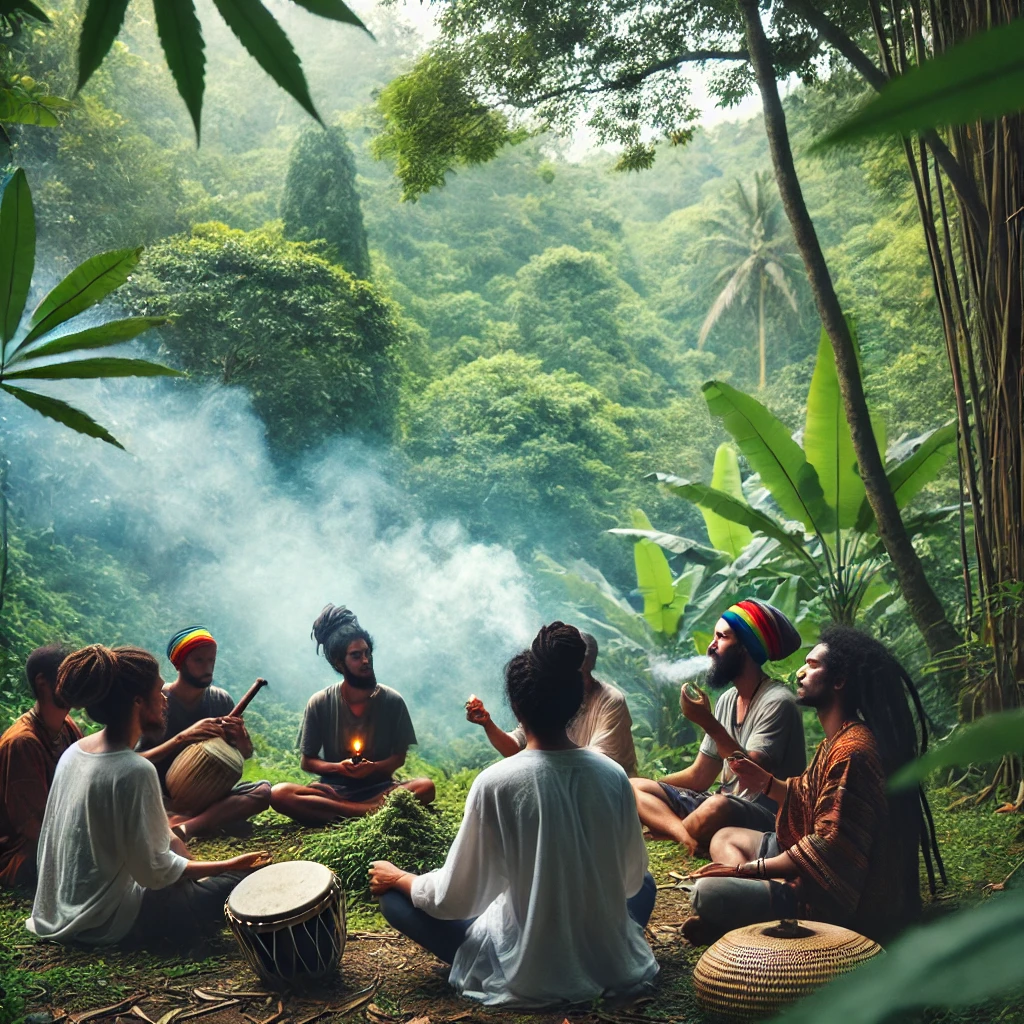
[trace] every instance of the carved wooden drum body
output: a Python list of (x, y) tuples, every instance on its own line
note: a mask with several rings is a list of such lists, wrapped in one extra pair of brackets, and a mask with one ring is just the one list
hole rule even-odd
[(336, 971), (346, 943), (345, 903), (343, 887), (337, 877), (323, 865), (308, 861), (293, 861), (271, 865), (248, 876), (235, 887), (225, 904), (225, 917), (250, 966), (268, 983), (280, 985), (301, 977), (308, 979), (322, 978)]
[(221, 738), (217, 737), (190, 745), (176, 757), (167, 772), (165, 781), (172, 808), (177, 811), (198, 813), (227, 796), (240, 779), (244, 768), (244, 759), (241, 752)]
[(719, 1019), (748, 1021), (764, 1019), (839, 975), (847, 972), (884, 951), (877, 943), (851, 930), (826, 923), (788, 920), (782, 922), (757, 924), (730, 931), (706, 950), (694, 969), (694, 987), (698, 1003), (710, 1014)]

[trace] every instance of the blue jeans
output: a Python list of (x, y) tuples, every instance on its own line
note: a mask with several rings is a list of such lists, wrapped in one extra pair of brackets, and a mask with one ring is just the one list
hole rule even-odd
[[(379, 898), (381, 913), (391, 926), (414, 941), (446, 963), (452, 964), (458, 949), (464, 941), (469, 928), (477, 918), (458, 920), (443, 920), (433, 917), (413, 905), (409, 897), (395, 890), (389, 890)], [(643, 927), (647, 924), (653, 910), (656, 894), (656, 885), (650, 873), (646, 873), (640, 890), (627, 901), (627, 909), (631, 917)]]

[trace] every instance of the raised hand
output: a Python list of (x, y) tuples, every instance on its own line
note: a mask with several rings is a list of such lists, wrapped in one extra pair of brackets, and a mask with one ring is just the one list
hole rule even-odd
[(680, 689), (680, 708), (683, 715), (686, 719), (703, 728), (705, 723), (714, 717), (711, 709), (710, 699), (704, 691), (698, 689), (699, 697), (695, 699), (689, 695), (685, 686)]
[(473, 694), (466, 703), (466, 719), (474, 724), (485, 725), (491, 721), (490, 716), (484, 706), (482, 701)]
[(215, 738), (223, 738), (226, 732), (224, 723), (225, 718), (204, 718), (181, 732), (180, 736), (189, 743)]

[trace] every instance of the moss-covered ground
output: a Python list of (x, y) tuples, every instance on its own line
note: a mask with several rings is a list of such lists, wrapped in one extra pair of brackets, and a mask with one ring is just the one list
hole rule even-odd
[[(215, 1005), (195, 994), (195, 989), (261, 992), (265, 988), (247, 966), (228, 931), (202, 942), (189, 935), (169, 936), (167, 947), (146, 952), (73, 950), (35, 940), (22, 926), (31, 906), (26, 894), (5, 894), (0, 916), (0, 954), (7, 994), (0, 1021), (48, 1021), (67, 1013), (76, 1016), (137, 993), (144, 993), (138, 1008), (155, 1023), (175, 1008), (182, 1008), (180, 1024), (195, 1018), (207, 1024), (252, 1024), (276, 1016), (278, 998), (284, 998), (282, 1024), (298, 1024), (325, 1008), (344, 1007), (359, 992), (378, 984), (372, 1000), (348, 1011), (322, 1017), (323, 1021), (366, 1020), (376, 1024), (398, 1024), (427, 1016), (431, 1022), (484, 1020), (505, 1024), (524, 1019), (553, 1024), (608, 1021), (629, 1024), (705, 1021), (692, 996), (691, 972), (702, 951), (688, 945), (677, 930), (688, 912), (688, 900), (671, 873), (683, 874), (694, 865), (673, 843), (650, 843), (651, 868), (660, 889), (648, 936), (662, 968), (656, 996), (627, 1007), (598, 1005), (581, 1010), (530, 1015), (489, 1012), (457, 997), (447, 986), (441, 963), (389, 929), (365, 895), (349, 893), (347, 920), (349, 939), (338, 978), (329, 986), (261, 996), (245, 995), (234, 1006), (193, 1018), (186, 1015)], [(925, 909), (932, 916), (986, 897), (984, 886), (1000, 879), (1024, 857), (1024, 823), (1019, 816), (995, 815), (991, 806), (947, 811), (948, 794), (937, 793), (932, 797), (950, 883)], [(306, 831), (269, 811), (255, 820), (253, 837), (208, 839), (194, 843), (195, 855), (205, 859), (221, 858), (246, 849), (268, 849), (277, 861), (300, 858)], [(926, 1014), (930, 1020), (1024, 1022), (1024, 997), (958, 1014)], [(435, 773), (439, 786), (439, 805), (448, 810), (459, 811), (472, 775), (464, 772), (448, 780)], [(143, 1018), (123, 1013), (120, 1019), (137, 1024)]]

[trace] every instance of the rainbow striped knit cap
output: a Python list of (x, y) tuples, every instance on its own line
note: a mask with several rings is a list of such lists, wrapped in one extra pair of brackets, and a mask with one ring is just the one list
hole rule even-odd
[(798, 650), (802, 642), (797, 630), (783, 612), (768, 603), (755, 599), (749, 599), (738, 602), (721, 615), (740, 639), (756, 663), (761, 665), (768, 661), (783, 660)]
[(167, 656), (173, 666), (178, 670), (188, 654), (198, 647), (210, 644), (216, 646), (216, 642), (209, 630), (203, 626), (193, 625), (182, 630), (175, 634), (168, 643)]

